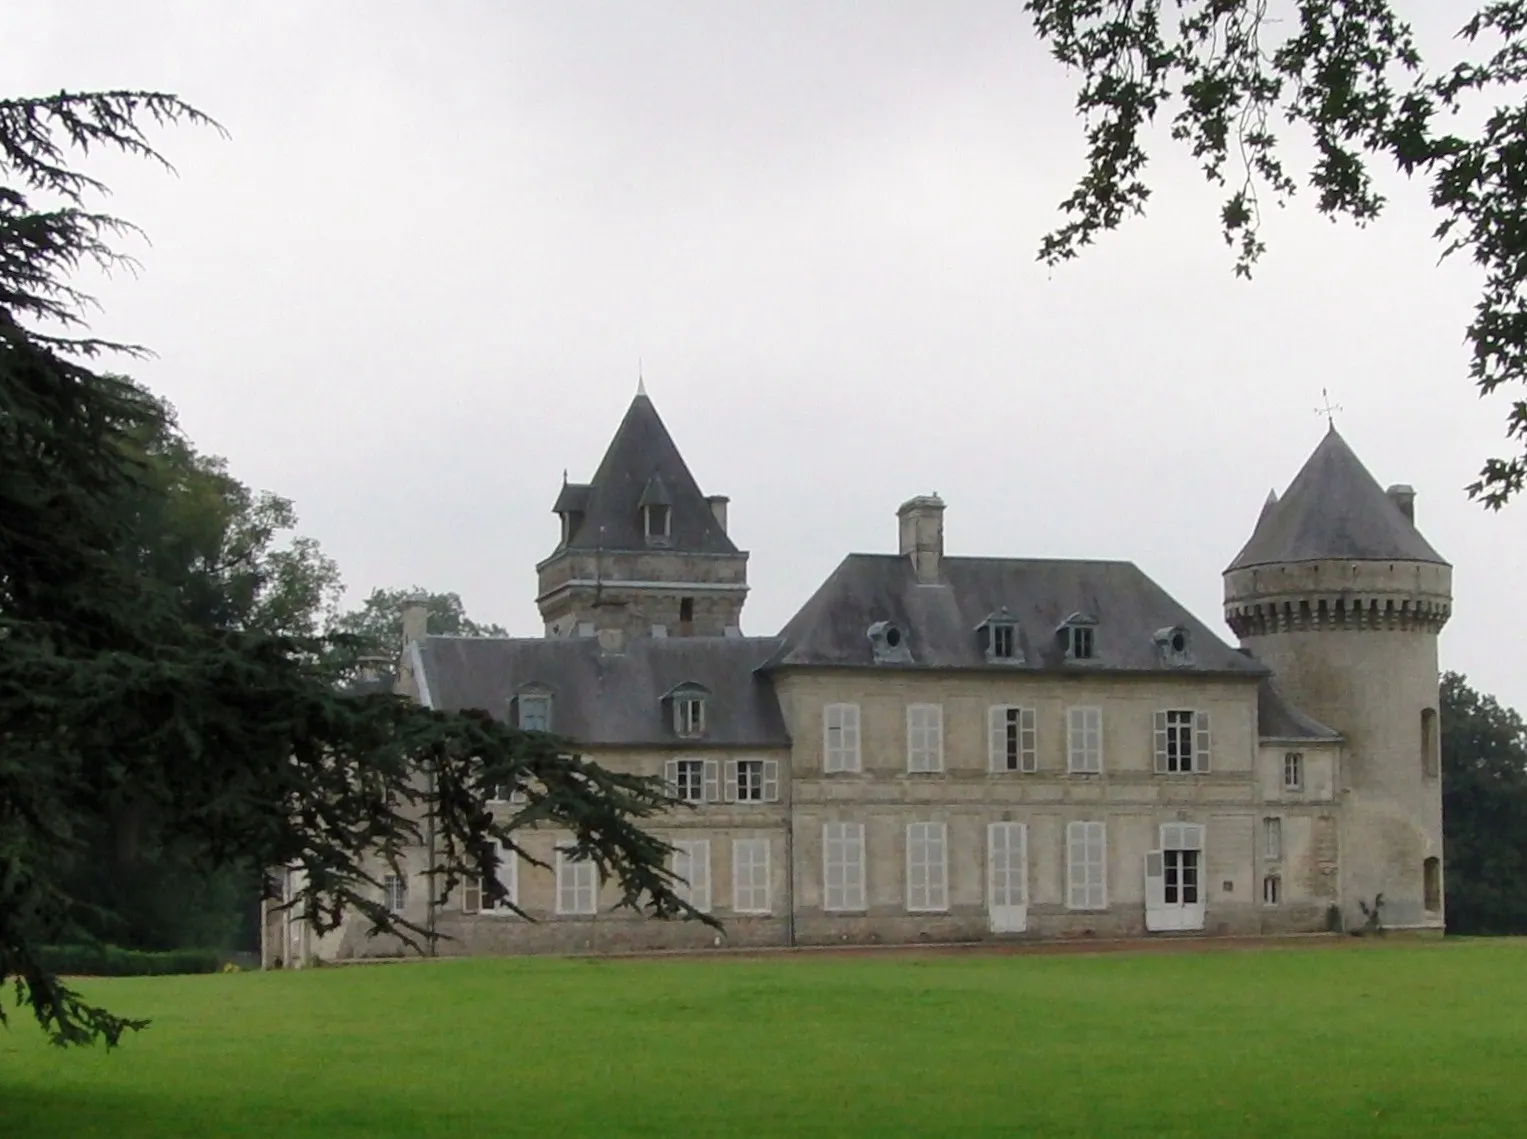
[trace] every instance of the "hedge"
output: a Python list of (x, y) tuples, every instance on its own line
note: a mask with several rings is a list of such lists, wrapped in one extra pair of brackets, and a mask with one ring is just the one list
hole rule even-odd
[(215, 950), (187, 949), (158, 952), (129, 950), (107, 945), (91, 946), (45, 946), (41, 955), (44, 966), (57, 975), (90, 976), (131, 976), (212, 973), (219, 971), (225, 955)]

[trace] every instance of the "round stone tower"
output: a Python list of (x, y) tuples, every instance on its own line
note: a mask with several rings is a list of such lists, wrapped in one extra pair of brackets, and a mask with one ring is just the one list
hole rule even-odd
[(1337, 792), (1341, 910), (1348, 927), (1362, 924), (1381, 894), (1380, 922), (1387, 928), (1442, 928), (1443, 919), (1438, 637), (1451, 612), (1451, 568), (1414, 527), (1414, 492), (1406, 485), (1383, 490), (1333, 427), (1280, 499), (1270, 496), (1251, 539), (1224, 574), (1225, 619), (1248, 651), (1272, 669), (1284, 693), (1304, 711), (1342, 734), (1344, 741)]

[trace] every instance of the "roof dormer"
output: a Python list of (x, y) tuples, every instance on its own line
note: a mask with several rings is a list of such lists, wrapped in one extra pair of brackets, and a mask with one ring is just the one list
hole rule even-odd
[(976, 629), (979, 646), (988, 663), (1020, 665), (1024, 663), (1024, 655), (1019, 642), (1019, 628), (1017, 619), (1004, 606), (990, 614)]
[(672, 511), (673, 501), (668, 489), (659, 475), (654, 474), (648, 481), (638, 502), (641, 515), (642, 533), (646, 543), (651, 546), (668, 546), (672, 537)]
[(663, 701), (676, 736), (686, 739), (695, 739), (703, 737), (707, 731), (708, 707), (712, 694), (711, 690), (697, 682), (687, 681), (676, 686), (663, 696)]
[(905, 632), (893, 622), (881, 620), (870, 625), (866, 634), (870, 642), (875, 663), (913, 663)]
[(1195, 661), (1190, 634), (1184, 626), (1177, 625), (1156, 631), (1153, 637), (1159, 662), (1166, 667), (1181, 668), (1192, 667)]
[(1056, 634), (1063, 650), (1064, 658), (1067, 662), (1084, 662), (1097, 659), (1097, 617), (1081, 612), (1074, 612), (1057, 627)]

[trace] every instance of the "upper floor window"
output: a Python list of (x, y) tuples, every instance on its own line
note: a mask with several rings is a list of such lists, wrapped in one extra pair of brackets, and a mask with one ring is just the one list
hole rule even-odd
[(1283, 787), (1285, 791), (1298, 792), (1303, 790), (1305, 785), (1304, 762), (1304, 755), (1299, 752), (1286, 752), (1283, 759)]
[(518, 727), (526, 731), (549, 732), (551, 725), (551, 695), (543, 691), (530, 690), (522, 693), (517, 698), (516, 718)]
[(719, 760), (713, 759), (692, 759), (687, 758), (665, 760), (664, 775), (673, 795), (682, 801), (690, 803), (717, 802), (721, 800)]
[(643, 508), (644, 514), (644, 533), (647, 538), (660, 538), (665, 539), (671, 537), (671, 508), (665, 504), (652, 504)]
[(977, 629), (981, 648), (987, 661), (996, 663), (1024, 664), (1022, 651), (1019, 644), (1017, 622), (1004, 607), (992, 613)]
[(726, 794), (727, 801), (744, 803), (777, 802), (779, 798), (779, 760), (743, 759), (727, 761), (725, 774)]
[(824, 747), (823, 768), (825, 772), (858, 772), (862, 770), (860, 743), (860, 719), (858, 704), (839, 703), (827, 705), (824, 709)]
[(1179, 774), (1208, 772), (1210, 763), (1209, 713), (1180, 709), (1156, 711), (1154, 724), (1155, 772)]
[(1068, 710), (1068, 769), (1071, 773), (1101, 774), (1103, 761), (1102, 712), (1099, 707), (1073, 707)]
[(680, 599), (679, 618), (680, 625), (687, 625), (692, 623), (694, 619), (694, 598), (685, 597)]
[(999, 705), (988, 708), (989, 740), (989, 770), (993, 772), (1013, 771), (1030, 773), (1037, 770), (1037, 747), (1036, 712), (1033, 708)]
[(1080, 612), (1069, 616), (1057, 631), (1062, 643), (1065, 659), (1078, 661), (1096, 659), (1096, 619)]
[(1421, 711), (1421, 727), (1422, 773), (1425, 778), (1434, 779), (1438, 777), (1440, 769), (1440, 753), (1437, 729), (1437, 711), (1431, 707)]
[(687, 682), (677, 686), (668, 693), (665, 698), (671, 706), (673, 729), (676, 735), (682, 738), (698, 738), (705, 734), (707, 726), (707, 705), (710, 691), (703, 686), (692, 682)]
[(907, 728), (908, 772), (929, 773), (943, 771), (942, 706), (934, 704), (914, 704), (907, 707)]

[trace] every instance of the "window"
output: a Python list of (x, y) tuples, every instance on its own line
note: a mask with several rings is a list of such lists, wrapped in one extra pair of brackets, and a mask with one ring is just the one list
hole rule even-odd
[(1068, 710), (1068, 769), (1071, 773), (1098, 774), (1102, 772), (1102, 713), (1099, 707), (1074, 707)]
[(733, 843), (734, 912), (742, 914), (766, 914), (771, 912), (770, 897), (770, 845), (768, 839), (735, 839)]
[(705, 701), (703, 697), (695, 695), (676, 696), (673, 701), (674, 713), (674, 730), (680, 737), (694, 737), (703, 734), (705, 726)]
[(498, 863), (495, 869), (495, 879), (503, 886), (504, 898), (495, 902), (478, 879), (467, 879), (462, 886), (462, 909), (466, 913), (514, 915), (511, 905), (518, 903), (517, 882), (518, 857), (514, 852), (506, 851), (501, 843), (497, 847)]
[(1167, 905), (1195, 906), (1201, 903), (1201, 882), (1203, 847), (1203, 826), (1195, 824), (1176, 823), (1163, 825), (1161, 831), (1164, 883), (1164, 901)]
[(679, 619), (680, 624), (684, 625), (692, 623), (694, 619), (694, 599), (686, 597), (680, 600)]
[(670, 759), (665, 762), (664, 778), (670, 787), (671, 793), (684, 802), (693, 803), (715, 802), (720, 801), (720, 765), (716, 759)]
[(1284, 754), (1283, 765), (1283, 786), (1285, 791), (1298, 792), (1304, 790), (1304, 755), (1299, 752), (1288, 752)]
[(675, 849), (672, 860), (673, 873), (680, 881), (675, 884), (675, 893), (683, 900), (688, 902), (701, 912), (708, 913), (711, 908), (710, 863), (710, 844), (708, 840), (680, 840), (673, 843)]
[(1207, 771), (1209, 767), (1210, 743), (1209, 716), (1207, 712), (1196, 712), (1189, 710), (1156, 711), (1154, 723), (1155, 753), (1155, 770), (1159, 773), (1181, 774)]
[(1426, 858), (1423, 862), (1423, 880), (1424, 908), (1433, 914), (1442, 910), (1442, 885), (1440, 871), (1440, 860), (1435, 856)]
[(861, 911), (865, 909), (865, 869), (863, 824), (854, 822), (829, 822), (823, 826), (824, 911)]
[(1086, 626), (1072, 626), (1069, 630), (1069, 639), (1067, 655), (1073, 659), (1081, 660), (1093, 658), (1095, 649), (1094, 630)]
[(908, 750), (908, 771), (916, 773), (930, 773), (943, 771), (942, 734), (942, 706), (934, 704), (914, 704), (907, 707)]
[(1016, 628), (1013, 624), (999, 623), (990, 626), (990, 642), (989, 655), (996, 659), (1011, 659), (1015, 656), (1016, 644)]
[(517, 699), (518, 711), (518, 725), (522, 730), (544, 732), (550, 731), (551, 715), (551, 698), (549, 694), (521, 694)]
[(1034, 709), (1000, 705), (989, 708), (988, 716), (989, 736), (989, 770), (993, 772), (1020, 772), (1031, 773), (1037, 771), (1037, 747), (1036, 714)]
[(557, 846), (555, 867), (556, 877), (556, 903), (555, 912), (559, 915), (591, 915), (597, 912), (597, 868), (591, 860), (575, 858), (571, 843)]
[(1107, 908), (1106, 855), (1106, 834), (1105, 823), (1099, 820), (1067, 823), (1067, 908), (1075, 910), (1098, 910)]
[(645, 536), (649, 538), (666, 538), (670, 536), (671, 511), (669, 505), (659, 504), (649, 504), (644, 508), (645, 524)]
[(1264, 847), (1264, 858), (1268, 861), (1276, 862), (1282, 859), (1283, 855), (1282, 822), (1281, 818), (1272, 817), (1263, 819)]
[(909, 912), (940, 912), (948, 910), (947, 832), (945, 824), (938, 822), (908, 823), (906, 834), (907, 850), (907, 908)]
[(1422, 773), (1425, 778), (1434, 779), (1438, 777), (1440, 766), (1439, 746), (1437, 731), (1437, 713), (1435, 709), (1427, 708), (1421, 711), (1421, 747)]
[(728, 802), (776, 802), (779, 797), (779, 762), (775, 760), (735, 760), (726, 762), (726, 798)]
[(1281, 902), (1281, 879), (1279, 875), (1273, 874), (1264, 877), (1262, 885), (1262, 896), (1263, 904), (1269, 906), (1278, 906)]
[[(1024, 824), (1013, 822), (996, 822), (988, 825), (988, 884), (989, 904), (994, 914), (1027, 905), (1026, 874), (1026, 828)], [(1021, 932), (1020, 928), (996, 931)]]
[(398, 914), (404, 910), (407, 900), (407, 886), (406, 879), (399, 875), (388, 875), (383, 879), (384, 896), (386, 907), (391, 913)]
[(829, 704), (824, 709), (824, 771), (829, 773), (838, 772), (858, 772), (862, 770), (860, 749), (859, 708), (857, 704)]

